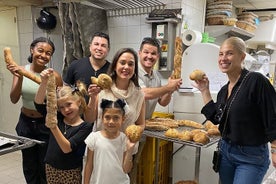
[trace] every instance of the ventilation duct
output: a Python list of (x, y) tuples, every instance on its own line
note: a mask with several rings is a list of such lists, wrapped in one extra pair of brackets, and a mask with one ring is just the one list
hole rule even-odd
[(276, 18), (274, 18), (274, 19), (261, 22), (260, 23), (255, 31), (255, 36), (252, 38), (246, 41), (247, 44), (249, 48), (256, 49), (261, 45), (264, 45), (265, 49), (276, 50)]

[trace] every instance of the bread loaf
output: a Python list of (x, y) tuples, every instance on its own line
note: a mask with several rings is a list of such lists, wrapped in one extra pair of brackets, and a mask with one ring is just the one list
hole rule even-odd
[(110, 76), (106, 74), (101, 74), (97, 77), (99, 78), (97, 78), (93, 76), (91, 78), (91, 82), (92, 84), (96, 84), (103, 89), (110, 89), (112, 84), (112, 80)]
[(143, 130), (142, 129), (140, 126), (136, 125), (131, 125), (127, 127), (125, 131), (126, 136), (128, 137), (131, 142), (138, 142), (140, 139), (142, 135)]
[(192, 80), (202, 80), (205, 74), (202, 70), (197, 69), (195, 70), (190, 74), (189, 78)]

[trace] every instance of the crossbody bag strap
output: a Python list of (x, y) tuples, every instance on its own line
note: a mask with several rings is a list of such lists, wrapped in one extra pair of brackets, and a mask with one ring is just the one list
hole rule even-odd
[(225, 134), (227, 122), (228, 122), (228, 118), (229, 112), (234, 100), (235, 100), (235, 99), (243, 84), (250, 72), (248, 72), (242, 80), (241, 84), (240, 85), (236, 91), (231, 101), (230, 102), (229, 107), (227, 109), (226, 117), (225, 122), (222, 133), (222, 139), (225, 135), (223, 134)]

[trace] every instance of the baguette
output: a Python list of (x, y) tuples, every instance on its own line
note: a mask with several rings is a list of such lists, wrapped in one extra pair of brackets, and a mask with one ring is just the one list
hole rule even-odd
[[(40, 77), (39, 77), (32, 73), (23, 69), (20, 69), (18, 72), (19, 74), (24, 76), (30, 79), (39, 84), (41, 83), (41, 81)], [(11, 53), (11, 49), (9, 47), (5, 47), (4, 50), (4, 54), (5, 62), (8, 64), (18, 66), (18, 65), (14, 60)]]
[(174, 64), (174, 68), (173, 72), (171, 76), (172, 79), (180, 79), (181, 77), (181, 71), (182, 55), (183, 50), (182, 45), (182, 39), (180, 37), (176, 37), (175, 42), (175, 47)]
[(49, 128), (54, 128), (57, 124), (57, 103), (56, 90), (55, 77), (53, 74), (49, 76), (49, 79), (47, 83), (47, 113), (46, 117), (45, 126)]

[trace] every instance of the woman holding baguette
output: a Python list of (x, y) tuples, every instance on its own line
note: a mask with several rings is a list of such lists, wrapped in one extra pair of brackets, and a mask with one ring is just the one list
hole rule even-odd
[[(16, 127), (16, 131), (18, 135), (29, 138), (38, 140), (46, 142), (44, 144), (38, 145), (22, 150), (23, 170), (26, 182), (29, 184), (46, 183), (45, 174), (44, 159), (47, 148), (47, 144), (49, 136), (49, 131), (47, 127), (45, 127), (45, 119), (36, 109), (34, 105), (34, 99), (39, 86), (39, 84), (33, 81), (32, 78), (37, 78), (43, 70), (47, 68), (47, 67), (55, 50), (55, 47), (52, 41), (44, 37), (40, 37), (32, 41), (30, 48), (30, 55), (28, 59), (29, 64), (22, 66), (18, 66), (15, 62), (7, 63), (7, 68), (13, 75), (13, 81), (10, 94), (10, 99), (12, 103), (17, 104), (22, 96), (22, 106), (20, 115), (18, 123)], [(62, 86), (62, 79), (60, 75), (55, 71), (55, 75), (57, 83), (57, 86)], [(28, 73), (28, 78), (22, 75)], [(5, 58), (7, 60), (11, 58)]]
[(209, 88), (209, 81), (206, 75), (202, 79), (196, 80), (194, 86), (198, 88), (203, 96), (203, 100), (205, 104), (201, 111), (207, 119), (212, 121), (215, 124), (219, 124), (219, 128), (222, 138), (219, 143), (220, 159), (218, 171), (220, 179), (222, 184), (242, 184), (240, 183), (260, 184), (270, 165), (268, 142), (271, 142), (271, 155), (273, 166), (276, 167), (276, 95), (275, 90), (267, 78), (261, 74), (256, 72), (250, 72), (241, 66), (246, 56), (246, 47), (244, 41), (237, 37), (230, 37), (223, 42), (220, 48), (218, 60), (219, 69), (228, 76), (228, 83), (222, 87), (218, 93), (216, 102), (213, 102)]

